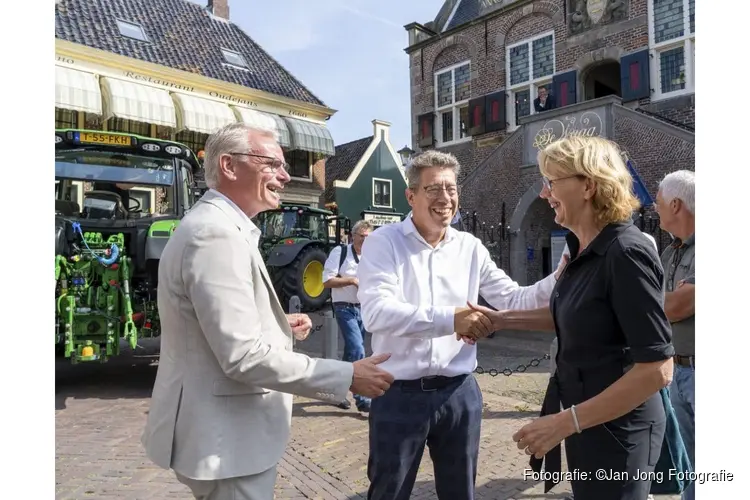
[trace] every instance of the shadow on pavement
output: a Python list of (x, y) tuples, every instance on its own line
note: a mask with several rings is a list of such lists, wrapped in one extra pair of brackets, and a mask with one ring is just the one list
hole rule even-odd
[[(531, 493), (527, 494), (522, 492), (533, 488), (538, 483), (531, 481), (526, 481), (522, 479), (501, 478), (490, 481), (476, 488), (476, 498), (499, 500), (544, 499), (565, 499), (569, 497), (570, 493), (566, 493), (562, 487), (560, 492), (551, 492), (547, 494), (539, 493)], [(418, 499), (436, 499), (437, 497), (435, 490), (434, 481), (417, 481), (413, 487), (411, 498)], [(367, 498), (367, 490), (365, 490), (349, 496), (346, 500), (361, 500)]]
[(60, 358), (56, 359), (55, 383), (56, 392), (55, 397), (55, 410), (66, 410), (66, 402), (69, 398), (78, 399), (99, 399), (148, 398), (151, 394), (157, 370), (158, 350), (146, 347), (141, 354), (135, 354), (131, 351), (123, 353), (105, 363), (81, 363), (74, 365), (67, 360)]
[(302, 402), (293, 404), (293, 416), (323, 418), (328, 417), (353, 418), (363, 421), (368, 421), (367, 415), (358, 411), (352, 402), (352, 409), (346, 410), (337, 408), (335, 404), (315, 401), (316, 402)]

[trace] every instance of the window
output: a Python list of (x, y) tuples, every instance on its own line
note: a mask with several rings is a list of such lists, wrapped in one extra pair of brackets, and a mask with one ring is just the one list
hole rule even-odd
[(180, 143), (190, 148), (196, 156), (204, 148), (209, 134), (185, 130), (176, 134), (175, 141)]
[(248, 66), (244, 58), (240, 53), (236, 52), (226, 49), (221, 49), (223, 55), (226, 62), (235, 66), (238, 66), (243, 68), (247, 68)]
[(146, 137), (150, 136), (151, 127), (148, 123), (132, 121), (131, 120), (113, 117), (107, 121), (107, 130), (113, 132), (130, 133)]
[(131, 200), (137, 200), (137, 202), (131, 201), (129, 209), (136, 210), (142, 214), (149, 214), (154, 213), (155, 209), (154, 205), (155, 199), (155, 193), (154, 189), (140, 188), (131, 188), (128, 193)]
[(74, 128), (78, 128), (77, 121), (78, 123), (78, 112), (64, 109), (55, 108), (55, 128), (58, 129)]
[(468, 103), (470, 96), (470, 62), (464, 62), (435, 73), (435, 87), (437, 118), (437, 133), (438, 145), (449, 143), (463, 139), (470, 139), (468, 132)]
[(671, 97), (695, 91), (695, 0), (649, 0), (649, 38), (651, 53), (651, 77), (654, 99)]
[(385, 207), (392, 208), (391, 197), (392, 180), (373, 178), (373, 206), (380, 207)]
[(117, 20), (117, 24), (119, 31), (121, 35), (129, 38), (141, 41), (148, 41), (148, 40), (143, 29), (140, 25), (133, 23), (121, 20)]
[(507, 47), (506, 64), (507, 86), (512, 105), (509, 109), (508, 117), (511, 128), (518, 126), (518, 119), (535, 113), (533, 102), (536, 98), (539, 86), (544, 86), (550, 92), (552, 77), (555, 71), (554, 33), (547, 33)]
[(82, 205), (83, 193), (83, 186), (81, 181), (69, 181), (64, 184), (65, 188), (61, 193), (60, 188), (60, 180), (55, 180), (56, 192), (56, 200), (61, 200), (74, 202), (78, 204), (79, 210)]
[(307, 151), (295, 150), (284, 153), (286, 162), (289, 164), (289, 173), (291, 177), (296, 178), (309, 179), (310, 177), (311, 164), (310, 157), (311, 153)]

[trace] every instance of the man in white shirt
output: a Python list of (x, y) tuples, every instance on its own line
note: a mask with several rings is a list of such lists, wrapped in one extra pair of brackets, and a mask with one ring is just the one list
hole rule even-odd
[(554, 274), (530, 287), (521, 287), (494, 264), (486, 247), (474, 236), (449, 227), (458, 209), (457, 175), (460, 168), (455, 156), (436, 151), (428, 151), (415, 158), (407, 169), (407, 198), (413, 213), (402, 222), (381, 227), (366, 239), (358, 272), (360, 284), (358, 293), (364, 325), (371, 334), (373, 353), (393, 353), (381, 367), (394, 375), (394, 382), (384, 395), (372, 400), (369, 422), (369, 500), (409, 500), (426, 443), (433, 461), (437, 495), (440, 500), (474, 500), (474, 495), (483, 401), (481, 391), (472, 373), (476, 367), (476, 345), (457, 339), (459, 334), (486, 336), (492, 328), (486, 317), (467, 308), (467, 300), (476, 303), (479, 294), (496, 309), (526, 309), (546, 306), (555, 283)]
[[(325, 263), (323, 275), (324, 287), (331, 289), (332, 299), (335, 317), (344, 340), (344, 352), (343, 361), (353, 362), (365, 358), (365, 337), (366, 331), (362, 321), (360, 310), (360, 303), (357, 296), (358, 286), (357, 271), (363, 243), (374, 228), (368, 221), (360, 220), (352, 228), (352, 244), (334, 247)], [(370, 398), (358, 394), (354, 394), (355, 403), (358, 410), (365, 413), (370, 411)], [(350, 409), (352, 404), (346, 399), (337, 405), (343, 409)]]

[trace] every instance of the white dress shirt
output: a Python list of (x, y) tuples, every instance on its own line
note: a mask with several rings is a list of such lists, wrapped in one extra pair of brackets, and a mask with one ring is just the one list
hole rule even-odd
[[(340, 246), (336, 246), (331, 252), (324, 265), (323, 278), (323, 283), (339, 275), (339, 264), (342, 250)], [(358, 304), (359, 300), (357, 296), (357, 286), (350, 285), (345, 287), (333, 288), (331, 290), (332, 302), (345, 302)], [(341, 265), (340, 273), (341, 277), (357, 277), (358, 269), (358, 264), (354, 257), (354, 250), (352, 245), (348, 245), (347, 253), (345, 261)]]
[(391, 353), (391, 357), (380, 366), (394, 375), (396, 380), (408, 380), (437, 375), (454, 376), (473, 372), (477, 366), (476, 347), (456, 339), (454, 332), (454, 312), (456, 307), (465, 307), (468, 300), (476, 305), (479, 294), (496, 309), (532, 309), (547, 306), (555, 281), (554, 273), (532, 286), (521, 287), (494, 264), (485, 246), (472, 234), (448, 227), (444, 239), (435, 247), (430, 246), (416, 230), (410, 216), (402, 222), (380, 227), (365, 240), (358, 271), (359, 291), (364, 326), (372, 335), (373, 354)]

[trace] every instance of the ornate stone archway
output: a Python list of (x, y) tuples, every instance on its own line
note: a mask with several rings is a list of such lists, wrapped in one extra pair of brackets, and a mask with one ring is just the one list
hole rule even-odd
[(615, 62), (619, 64), (621, 58), (625, 52), (621, 47), (615, 46), (610, 46), (595, 50), (584, 54), (577, 59), (574, 66), (578, 74), (577, 91), (577, 102), (582, 102), (585, 96), (584, 91), (586, 80), (590, 74), (591, 70), (604, 63), (611, 62)]
[(542, 181), (540, 177), (531, 187), (529, 187), (526, 191), (517, 204), (509, 223), (510, 247), (510, 254), (509, 258), (512, 277), (522, 285), (526, 285), (527, 267), (526, 249), (527, 245), (526, 237), (522, 229), (523, 222), (527, 214), (533, 203), (537, 200), (542, 188)]

